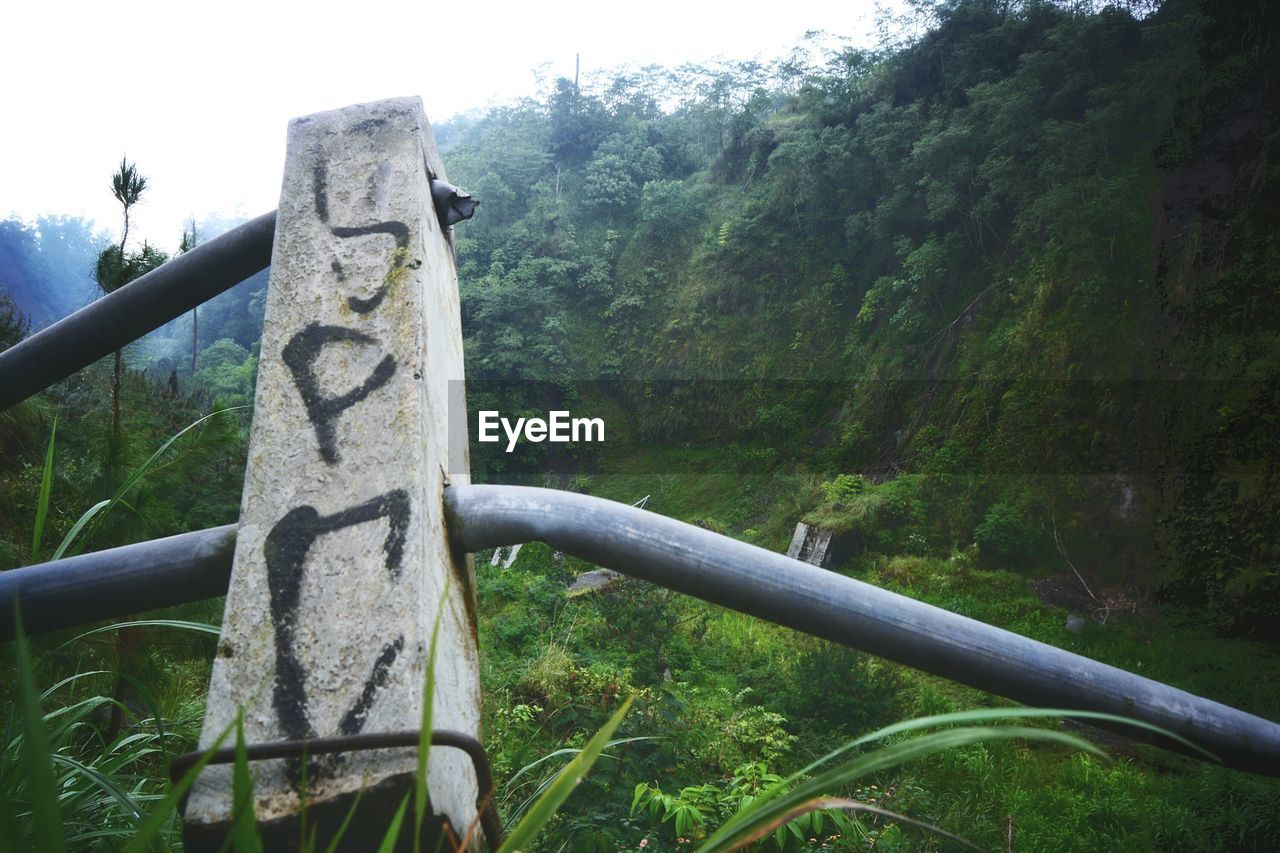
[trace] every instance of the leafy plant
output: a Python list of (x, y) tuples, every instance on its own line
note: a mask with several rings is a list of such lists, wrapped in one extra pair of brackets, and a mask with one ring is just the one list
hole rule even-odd
[[(18, 613), (15, 645), (19, 712), (7, 721), (0, 761), (0, 837), (17, 840), (31, 849), (57, 851), (102, 841), (133, 851), (149, 850), (154, 843), (167, 850), (176, 837), (175, 815), (178, 802), (218, 748), (235, 730), (232, 824), (228, 842), (235, 851), (261, 851), (262, 843), (255, 819), (253, 790), (241, 717), (228, 727), (188, 773), (164, 793), (165, 784), (156, 772), (157, 761), (170, 754), (179, 736), (156, 717), (138, 721), (139, 728), (104, 743), (92, 719), (97, 711), (119, 704), (109, 697), (94, 695), (44, 713), (41, 705), (83, 680), (111, 674), (103, 671), (83, 671), (64, 679), (42, 694), (37, 691), (28, 642)], [(610, 739), (631, 704), (628, 699), (605, 727), (580, 750), (562, 750), (546, 757), (545, 762), (570, 753), (574, 757), (559, 774), (539, 787), (536, 796), (503, 850), (517, 850), (543, 832), (557, 809), (606, 748), (634, 741)], [(422, 728), (417, 761), (417, 783), (405, 796), (385, 832), (380, 849), (393, 850), (412, 802), (414, 835), (419, 838), (427, 812), (426, 769), (430, 744), (435, 657), (441, 614), (436, 615), (424, 678)], [(216, 635), (214, 626), (162, 618), (115, 624), (89, 630), (65, 643), (63, 647), (97, 634), (129, 627), (170, 627)], [(339, 843), (359, 804), (358, 796), (334, 838), (325, 840), (330, 851)], [(301, 846), (309, 852), (318, 849), (314, 831)]]
[[(785, 778), (766, 772), (762, 766), (745, 768), (726, 787), (710, 784), (687, 786), (674, 796), (663, 793), (658, 787), (642, 783), (636, 786), (632, 802), (633, 814), (638, 808), (671, 825), (677, 835), (701, 838), (700, 853), (735, 850), (770, 836), (780, 851), (794, 840), (802, 844), (814, 832), (821, 832), (826, 819), (842, 834), (856, 833), (871, 839), (880, 830), (871, 830), (843, 813), (852, 812), (921, 828), (972, 847), (964, 840), (937, 827), (876, 805), (873, 798), (862, 800), (833, 794), (855, 781), (909, 761), (972, 744), (1017, 739), (1065, 745), (1102, 758), (1101, 750), (1078, 737), (1055, 730), (1022, 726), (967, 726), (963, 724), (1016, 719), (1066, 716), (1131, 725), (1169, 736), (1192, 749), (1199, 749), (1185, 740), (1151, 725), (1101, 713), (1032, 709), (993, 709), (939, 715), (897, 723), (856, 739), (824, 756)], [(878, 740), (888, 743), (868, 753), (846, 758), (849, 753)], [(924, 729), (944, 727), (941, 731), (905, 739), (897, 736)], [(718, 828), (707, 834), (706, 827), (713, 816), (721, 816)]]
[[(514, 795), (523, 790), (527, 783), (532, 783), (532, 792), (507, 812), (506, 825), (509, 828), (522, 819), (532, 805), (539, 800), (564, 769), (538, 777), (543, 765), (564, 758), (571, 760), (582, 753), (582, 748), (566, 748), (556, 750), (524, 766), (504, 783), (503, 801), (508, 800)], [(605, 750), (624, 745), (654, 739), (647, 737), (633, 737), (610, 740), (605, 745)], [(611, 757), (606, 753), (601, 753), (602, 758)]]
[(632, 704), (632, 698), (628, 697), (600, 730), (596, 732), (583, 748), (556, 777), (543, 794), (532, 806), (510, 835), (505, 838), (499, 853), (513, 853), (527, 848), (546, 827), (558, 809), (584, 777), (600, 756)]
[(991, 506), (982, 520), (974, 530), (974, 539), (983, 554), (989, 558), (1017, 560), (1026, 558), (1032, 553), (1039, 540), (1038, 531), (1027, 519), (1021, 510), (1007, 503), (998, 503)]

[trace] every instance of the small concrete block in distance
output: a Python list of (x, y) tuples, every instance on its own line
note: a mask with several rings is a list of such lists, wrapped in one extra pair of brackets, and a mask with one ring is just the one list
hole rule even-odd
[(802, 522), (798, 522), (786, 556), (795, 559), (825, 568), (830, 567), (829, 550), (833, 536), (832, 531)]
[(567, 596), (573, 597), (601, 590), (613, 585), (624, 576), (615, 571), (607, 569), (598, 569), (580, 573), (567, 590)]
[[(469, 561), (450, 550), (441, 505), (447, 470), (453, 483), (466, 483), (467, 460), (446, 460), (449, 381), (464, 377), (457, 282), (450, 242), (433, 209), (428, 177), (446, 177), (418, 98), (359, 105), (296, 119), (290, 124), (235, 562), (200, 743), (206, 749), (242, 715), (247, 743), (418, 729), (426, 662), (435, 616), (441, 613), (433, 725), (479, 737), (479, 689), (473, 576)], [(306, 768), (309, 825), (345, 807), (364, 788), (357, 824), (382, 832), (414, 777), (414, 749), (356, 752), (311, 760)], [(295, 845), (302, 763), (297, 759), (254, 762), (255, 813), (267, 836)], [(442, 747), (431, 751), (428, 779), (431, 806), (463, 835), (475, 816), (476, 780), (465, 753)], [(219, 846), (231, 811), (231, 767), (207, 767), (193, 787), (184, 818), (189, 849)]]

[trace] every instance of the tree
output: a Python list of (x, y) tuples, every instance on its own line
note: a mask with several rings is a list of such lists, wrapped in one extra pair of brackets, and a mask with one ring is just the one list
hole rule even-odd
[[(195, 222), (193, 218), (189, 222), (189, 231), (185, 226), (179, 248), (179, 254), (184, 254), (194, 248), (198, 243), (197, 227)], [(191, 373), (195, 377), (197, 369), (198, 339), (198, 305), (192, 308), (192, 328)]]
[(123, 207), (124, 225), (121, 242), (122, 252), (127, 242), (129, 226), (129, 212), (132, 206), (138, 202), (147, 185), (147, 179), (138, 172), (135, 164), (128, 163), (126, 158), (122, 158), (120, 169), (112, 177), (113, 194)]
[(229, 338), (222, 338), (209, 345), (203, 352), (200, 371), (197, 377), (200, 388), (211, 395), (219, 407), (237, 405), (252, 404), (257, 366), (257, 360), (249, 350)]
[(693, 233), (701, 212), (693, 191), (681, 180), (651, 180), (642, 185), (640, 205), (640, 219), (652, 233), (664, 241)]
[(630, 175), (625, 162), (618, 155), (608, 154), (593, 159), (586, 168), (582, 196), (583, 205), (591, 209), (600, 211), (608, 215), (627, 210), (635, 199), (637, 192), (636, 186)]
[[(110, 294), (165, 262), (168, 257), (145, 242), (137, 253), (129, 253), (127, 248), (130, 209), (140, 201), (148, 180), (138, 172), (136, 165), (122, 158), (120, 166), (112, 177), (113, 196), (121, 203), (123, 211), (123, 228), (120, 244), (109, 246), (99, 254), (94, 276), (104, 295)], [(112, 389), (112, 427), (104, 470), (109, 489), (114, 489), (122, 474), (123, 442), (121, 418), (122, 350), (115, 350)], [(116, 644), (120, 663), (113, 695), (114, 701), (108, 732), (108, 739), (114, 739), (123, 725), (123, 703), (126, 687), (125, 668), (137, 652), (138, 638), (136, 629), (121, 629)]]
[(29, 330), (29, 320), (18, 308), (8, 294), (0, 293), (0, 352), (18, 343), (25, 338)]
[(549, 145), (556, 161), (576, 166), (590, 158), (599, 142), (608, 132), (609, 115), (598, 98), (582, 94), (577, 84), (564, 78), (556, 80), (556, 91), (550, 95), (547, 106), (550, 129)]
[[(99, 254), (95, 271), (95, 280), (104, 294), (109, 294), (165, 262), (168, 256), (145, 243), (139, 252), (130, 255), (127, 250), (130, 210), (140, 199), (147, 186), (147, 179), (138, 172), (136, 165), (122, 158), (121, 166), (112, 177), (113, 194), (123, 207), (124, 225), (120, 245), (110, 246)], [(112, 434), (114, 441), (119, 439), (121, 428), (120, 392), (122, 369), (122, 350), (117, 350), (114, 355), (112, 395), (113, 407)]]

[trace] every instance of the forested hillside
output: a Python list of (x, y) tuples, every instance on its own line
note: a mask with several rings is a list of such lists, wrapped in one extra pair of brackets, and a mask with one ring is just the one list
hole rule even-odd
[[(1046, 558), (1056, 550), (1042, 528), (1055, 526), (1076, 559), (1101, 574), (1203, 606), (1223, 628), (1246, 633), (1273, 631), (1280, 600), (1277, 529), (1274, 379), (1280, 354), (1273, 292), (1280, 274), (1275, 143), (1280, 108), (1263, 20), (1237, 4), (1173, 3), (1140, 21), (1117, 7), (1082, 16), (1054, 4), (943, 3), (933, 29), (916, 44), (888, 56), (849, 50), (815, 65), (799, 51), (790, 62), (642, 70), (600, 75), (584, 86), (562, 79), (546, 102), (522, 104), (442, 129), (452, 176), (482, 199), (481, 213), (457, 237), (469, 374), (479, 379), (621, 379), (641, 438), (733, 442), (825, 475), (858, 473), (880, 482), (902, 473), (926, 475), (914, 497), (932, 504), (921, 520), (931, 548), (964, 547), (980, 529), (999, 532), (1001, 558)], [(720, 382), (654, 387), (661, 378)]]
[[(781, 60), (602, 70), (555, 82), (543, 95), (435, 125), (449, 179), (481, 200), (475, 218), (454, 228), (471, 409), (546, 411), (548, 402), (608, 421), (604, 446), (526, 453), (521, 464), (472, 440), (476, 481), (529, 481), (634, 502), (780, 552), (801, 519), (840, 535), (848, 557), (834, 570), (1280, 720), (1280, 302), (1280, 76), (1273, 7), (1217, 0), (1122, 4), (954, 0), (912, 5), (920, 37), (875, 49), (833, 49), (817, 36)], [(629, 580), (583, 596), (565, 591), (589, 565), (531, 544), (509, 568), (477, 559), (486, 738), (507, 819), (518, 815), (556, 763), (533, 763), (558, 749), (579, 747), (628, 693), (638, 697), (621, 745), (593, 771), (549, 833), (582, 850), (685, 849), (766, 784), (862, 733), (905, 717), (1000, 704), (994, 697)], [(112, 430), (109, 365), (99, 365), (0, 415), (0, 569), (47, 560), (66, 535), (90, 550), (236, 520), (266, 284), (263, 273), (126, 350), (122, 429)], [(839, 794), (936, 824), (992, 849), (1277, 849), (1276, 782), (1163, 754), (1087, 730), (1115, 759), (1017, 743), (973, 745), (875, 775)], [(87, 650), (47, 643), (41, 676), (100, 670), (92, 689), (166, 716), (174, 754), (195, 739), (213, 644), (199, 637), (172, 648), (158, 627)], [(0, 349), (95, 297), (94, 262), (110, 241), (83, 221), (0, 222)], [(949, 842), (886, 815), (861, 814), (857, 822), (818, 816), (768, 842), (771, 849), (946, 849)], [(138, 792), (162, 792), (163, 765), (153, 756), (117, 770)], [(86, 798), (77, 827), (131, 826), (120, 808)], [(146, 467), (108, 519), (75, 530), (77, 518)], [(103, 713), (81, 758), (130, 734)], [(211, 410), (233, 406), (184, 436), (156, 465), (143, 464), (163, 441)], [(182, 618), (217, 622), (217, 602), (183, 608)], [(17, 782), (1, 781), (16, 803), (28, 795)], [(229, 224), (199, 223), (202, 239)]]

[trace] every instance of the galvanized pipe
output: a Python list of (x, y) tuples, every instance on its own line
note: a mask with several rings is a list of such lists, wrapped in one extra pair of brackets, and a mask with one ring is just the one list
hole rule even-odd
[(0, 354), (0, 412), (171, 321), (270, 265), (275, 226), (275, 211), (260, 216), (181, 255), (10, 348)]
[[(571, 555), (721, 605), (1031, 705), (1111, 713), (1152, 723), (1189, 739), (1216, 754), (1229, 767), (1280, 777), (1280, 725), (1152, 680), (911, 599), (663, 516), (614, 502), (562, 491), (511, 486), (455, 486), (445, 489), (444, 499), (452, 543), (466, 552), (539, 540)], [(32, 633), (223, 594), (227, 589), (236, 529), (232, 525), (0, 573), (0, 637), (12, 636), (13, 599), (20, 598), (26, 630)], [(1123, 733), (1179, 752), (1185, 749), (1173, 741), (1149, 738), (1143, 730), (1124, 727)]]
[[(475, 485), (449, 487), (444, 494), (451, 539), (467, 552), (539, 539), (567, 554), (724, 606), (1034, 706), (1106, 712), (1148, 722), (1180, 735), (1218, 755), (1227, 766), (1269, 775), (1280, 775), (1280, 725), (1169, 686), (832, 572), (646, 511), (602, 499), (561, 491), (523, 487)], [(1182, 752), (1184, 748), (1166, 738), (1150, 738), (1143, 729), (1123, 728), (1124, 734)]]
[(25, 631), (31, 634), (222, 595), (227, 592), (236, 537), (236, 525), (228, 525), (92, 553), (52, 562), (0, 572), (0, 639), (7, 640), (14, 636), (14, 601), (20, 604)]

